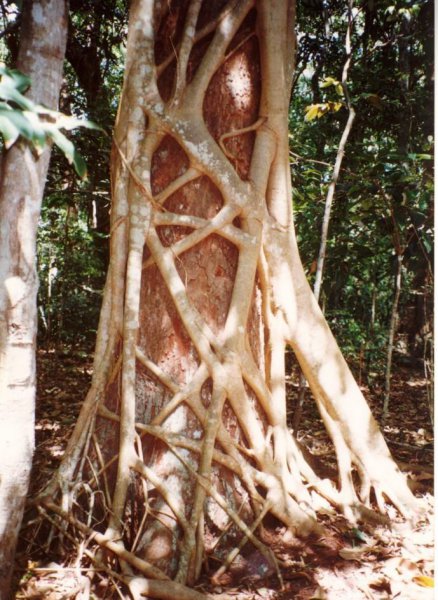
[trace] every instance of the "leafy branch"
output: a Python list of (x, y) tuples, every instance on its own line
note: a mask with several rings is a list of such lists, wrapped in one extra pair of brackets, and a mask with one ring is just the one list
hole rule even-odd
[(30, 78), (18, 70), (7, 68), (4, 64), (0, 64), (0, 133), (3, 139), (5, 148), (9, 149), (21, 136), (29, 143), (37, 154), (41, 154), (44, 149), (51, 140), (58, 147), (81, 178), (87, 178), (87, 168), (84, 160), (72, 142), (62, 133), (61, 129), (68, 131), (81, 127), (100, 130), (101, 128), (91, 121), (66, 115), (60, 112), (49, 109), (30, 100), (24, 94), (31, 84)]

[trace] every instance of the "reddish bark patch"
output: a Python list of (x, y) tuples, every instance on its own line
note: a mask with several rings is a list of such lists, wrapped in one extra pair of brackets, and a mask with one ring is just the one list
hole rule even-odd
[(186, 382), (192, 375), (198, 363), (196, 352), (173, 303), (163, 278), (156, 267), (149, 267), (144, 273), (140, 302), (140, 323), (139, 346), (148, 357), (177, 382)]
[(187, 155), (175, 139), (167, 134), (163, 139), (154, 153), (151, 166), (151, 181), (152, 193), (155, 195), (165, 189), (170, 183), (187, 170), (189, 163)]
[(219, 211), (223, 204), (223, 200), (221, 194), (208, 177), (202, 176), (185, 185), (166, 200), (164, 207), (171, 212), (179, 214), (191, 215), (206, 219), (212, 219)]
[(214, 234), (185, 253), (177, 263), (177, 268), (181, 278), (185, 282), (188, 296), (193, 305), (201, 315), (206, 323), (215, 333), (219, 333), (225, 325), (232, 294), (235, 274), (237, 266), (237, 251), (233, 244)]
[[(240, 130), (254, 124), (257, 120), (261, 89), (258, 42), (254, 36), (249, 39), (232, 51), (227, 59), (213, 77), (205, 96), (203, 108), (205, 122), (212, 136), (219, 142), (224, 134)], [(227, 151), (229, 161), (242, 179), (248, 179), (251, 158), (254, 144), (255, 132), (247, 132), (224, 139), (223, 144)]]

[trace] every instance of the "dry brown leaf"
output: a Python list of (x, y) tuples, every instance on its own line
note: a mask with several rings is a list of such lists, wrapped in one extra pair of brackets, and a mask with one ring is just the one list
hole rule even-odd
[(387, 560), (385, 564), (385, 568), (396, 569), (400, 574), (404, 571), (416, 571), (418, 568), (416, 562), (402, 556), (398, 556)]
[(323, 588), (319, 587), (318, 587), (313, 594), (309, 600), (328, 600), (328, 597), (326, 592)]
[(364, 546), (359, 546), (352, 548), (345, 547), (339, 550), (339, 555), (345, 560), (356, 560), (360, 561), (363, 556), (367, 553), (376, 549), (374, 547), (367, 545), (362, 545)]
[(374, 590), (379, 591), (385, 592), (389, 594), (391, 594), (391, 584), (389, 579), (383, 576), (381, 576), (376, 579), (370, 582), (369, 583), (369, 587)]

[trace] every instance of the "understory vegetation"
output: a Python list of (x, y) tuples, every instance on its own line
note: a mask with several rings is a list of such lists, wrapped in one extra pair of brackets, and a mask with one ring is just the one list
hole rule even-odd
[[(58, 114), (21, 100), (31, 82), (12, 69), (18, 51), (21, 16), (18, 4), (0, 0), (0, 62), (0, 129), (4, 156), (15, 142), (30, 144), (36, 157), (49, 138), (54, 141), (37, 233), (37, 351), (36, 452), (14, 576), (17, 598), (82, 599), (155, 597), (173, 600), (321, 599), (429, 600), (433, 581), (430, 532), (434, 409), (433, 271), (434, 115), (433, 97), (434, 9), (432, 0), (297, 0), (295, 60), (285, 51), (294, 45), (284, 21), (281, 41), (268, 37), (281, 14), (294, 19), (281, 2), (243, 0), (239, 2), (184, 0), (161, 3), (121, 0), (70, 0), (68, 36)], [(294, 61), (289, 108), (278, 79)], [(289, 130), (280, 131), (283, 115)]]

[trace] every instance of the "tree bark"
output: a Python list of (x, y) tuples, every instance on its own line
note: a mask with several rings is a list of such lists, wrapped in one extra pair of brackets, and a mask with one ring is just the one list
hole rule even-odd
[(388, 335), (387, 354), (385, 376), (385, 390), (383, 406), (382, 419), (384, 422), (388, 415), (391, 387), (392, 360), (394, 348), (394, 342), (397, 331), (398, 318), (399, 314), (399, 303), (402, 285), (403, 254), (396, 253), (396, 271), (394, 281), (394, 294), (391, 311)]
[[(51, 149), (46, 148), (38, 158), (25, 143), (18, 142), (3, 155), (0, 185), (0, 599), (5, 600), (9, 597), (14, 554), (28, 486), (34, 443), (36, 321), (36, 294), (38, 285), (36, 271), (36, 232)], [(56, 109), (61, 84), (67, 25), (67, 3), (61, 0), (36, 0), (23, 3), (21, 39), (17, 68), (31, 77), (32, 84), (28, 95), (33, 101)]]
[[(405, 513), (417, 505), (391, 457), (379, 429), (332, 336), (310, 288), (299, 257), (292, 221), (287, 121), (292, 72), (294, 4), (276, 0), (160, 2), (134, 0), (131, 9), (124, 87), (114, 137), (111, 257), (97, 341), (94, 379), (59, 471), (40, 500), (56, 514), (77, 531), (92, 533), (83, 521), (107, 523), (106, 533), (93, 538), (100, 545), (115, 552), (132, 597), (182, 598), (182, 592), (163, 592), (164, 586), (148, 584), (152, 580), (175, 580), (188, 598), (208, 556), (224, 565), (212, 578), (216, 582), (235, 554), (229, 551), (250, 541), (273, 566), (277, 564), (255, 532), (268, 511), (298, 536), (321, 530), (310, 490), (324, 497), (353, 520), (368, 515), (369, 492), (374, 489), (379, 509), (385, 511), (384, 497)], [(318, 478), (302, 455), (287, 425), (284, 352), (287, 343), (293, 347), (336, 448), (340, 474), (340, 488)], [(357, 493), (351, 471), (356, 469), (361, 488)], [(53, 498), (64, 510), (54, 508)]]

